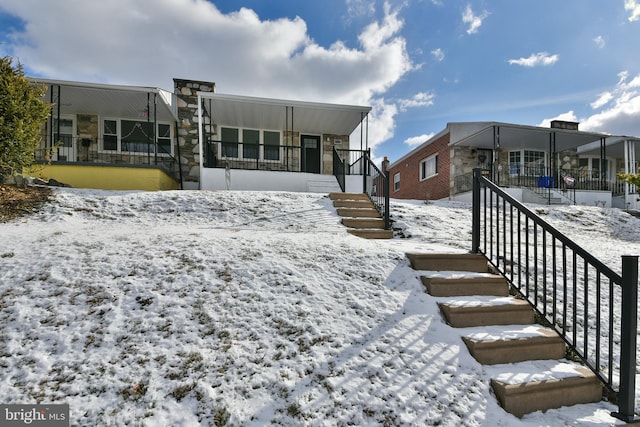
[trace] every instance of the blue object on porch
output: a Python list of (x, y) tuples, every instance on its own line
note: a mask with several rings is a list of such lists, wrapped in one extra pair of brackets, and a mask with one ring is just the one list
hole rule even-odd
[(554, 186), (554, 177), (552, 176), (539, 176), (541, 177), (537, 177), (537, 185), (538, 187), (549, 188), (553, 188)]

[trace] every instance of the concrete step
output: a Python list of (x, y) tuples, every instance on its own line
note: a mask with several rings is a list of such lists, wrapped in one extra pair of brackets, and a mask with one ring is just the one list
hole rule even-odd
[(601, 401), (603, 394), (603, 388), (597, 377), (588, 369), (582, 366), (566, 362), (556, 361), (555, 366), (542, 371), (540, 362), (531, 366), (531, 362), (527, 362), (525, 371), (518, 373), (513, 365), (509, 366), (508, 373), (499, 374), (491, 378), (491, 386), (501, 406), (508, 412), (518, 417), (537, 411), (545, 411), (549, 409)]
[(527, 301), (517, 299), (513, 297), (486, 299), (491, 297), (476, 297), (473, 301), (466, 299), (447, 302), (442, 302), (438, 304), (443, 315), (448, 324), (454, 327), (466, 327), (490, 325), (531, 324), (534, 322), (534, 312)]
[(307, 181), (307, 191), (315, 193), (328, 193), (340, 191), (340, 187), (334, 176), (323, 179), (315, 179)]
[(328, 197), (332, 200), (370, 200), (369, 196), (367, 194), (361, 193), (351, 193), (335, 192), (331, 192)]
[(393, 238), (393, 230), (375, 229), (348, 229), (347, 232), (351, 234), (362, 238), (369, 239), (389, 239)]
[(416, 270), (445, 271), (458, 271), (481, 272), (489, 272), (489, 267), (486, 259), (483, 255), (477, 254), (464, 253), (456, 254), (444, 254), (440, 253), (426, 254), (422, 253), (418, 254), (414, 253), (408, 253), (407, 256), (411, 263), (412, 268)]
[(481, 364), (489, 365), (522, 362), (528, 360), (561, 359), (565, 357), (565, 343), (554, 330), (536, 325), (531, 326), (509, 327), (498, 327), (490, 328), (484, 327), (477, 332), (464, 336), (463, 339), (473, 357)]
[(383, 219), (379, 218), (343, 218), (341, 223), (347, 227), (359, 229), (384, 229), (385, 223)]
[(379, 213), (376, 209), (370, 208), (372, 209), (361, 208), (363, 209), (355, 208), (337, 208), (337, 214), (342, 217), (365, 218), (377, 217), (378, 218), (380, 217)]
[(483, 276), (442, 277), (437, 277), (421, 276), (421, 280), (429, 294), (435, 297), (446, 297), (461, 296), (482, 295), (509, 296), (509, 287), (508, 283), (502, 276), (485, 273)]
[(369, 200), (340, 200), (333, 200), (333, 206), (337, 208), (343, 207), (348, 208), (374, 208), (373, 203)]

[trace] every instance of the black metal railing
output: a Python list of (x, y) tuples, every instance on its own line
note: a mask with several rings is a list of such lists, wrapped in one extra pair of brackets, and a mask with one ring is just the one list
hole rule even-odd
[(34, 153), (34, 160), (38, 163), (49, 162), (53, 164), (90, 164), (124, 166), (156, 166), (162, 169), (181, 183), (181, 174), (179, 161), (170, 152), (170, 146), (151, 144), (147, 143), (131, 145), (124, 147), (127, 151), (115, 149), (104, 149), (103, 140), (95, 138), (74, 138), (67, 138), (64, 143), (54, 147), (36, 149)]
[[(305, 158), (302, 147), (296, 146), (257, 144), (252, 144), (218, 140), (213, 140), (204, 143), (204, 167), (211, 168), (224, 168), (254, 170), (297, 172), (306, 172), (310, 171), (320, 173), (319, 170), (310, 169), (311, 159)], [(319, 160), (315, 168), (319, 168)]]
[(346, 167), (344, 162), (334, 147), (333, 152), (333, 174), (336, 178), (337, 181), (340, 187), (342, 192), (345, 192), (346, 186)]
[(622, 256), (622, 275), (615, 272), (509, 195), (483, 175), (481, 169), (475, 169), (473, 180), (473, 207), (472, 252), (483, 254), (494, 268), (505, 276), (515, 290), (530, 303), (541, 318), (559, 333), (574, 355), (593, 371), (618, 401), (619, 411), (615, 416), (626, 421), (635, 420), (635, 392), (637, 315), (638, 256)]
[(492, 172), (493, 181), (501, 187), (525, 187), (567, 190), (588, 190), (611, 191), (614, 196), (624, 194), (624, 182), (615, 177), (611, 178), (606, 172), (581, 168), (567, 169), (553, 169), (541, 166), (534, 167), (507, 165), (497, 165)]
[(370, 158), (370, 152), (368, 149), (364, 154), (363, 161), (364, 159), (363, 182), (364, 188), (363, 192), (368, 194), (384, 221), (386, 231), (391, 228), (390, 215), (390, 203), (389, 180), (389, 175), (381, 171)]

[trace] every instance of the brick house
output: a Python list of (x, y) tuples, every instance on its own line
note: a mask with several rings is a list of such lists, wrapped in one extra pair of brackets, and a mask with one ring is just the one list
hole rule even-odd
[(470, 200), (472, 170), (476, 168), (485, 169), (493, 181), (505, 188), (516, 199), (531, 203), (592, 204), (635, 209), (638, 202), (636, 188), (619, 181), (616, 174), (638, 171), (640, 148), (640, 138), (580, 131), (576, 122), (553, 121), (550, 127), (529, 126), (496, 122), (449, 122), (446, 128), (392, 163), (385, 165), (390, 177), (390, 194), (392, 198), (424, 200), (450, 199), (455, 200)]

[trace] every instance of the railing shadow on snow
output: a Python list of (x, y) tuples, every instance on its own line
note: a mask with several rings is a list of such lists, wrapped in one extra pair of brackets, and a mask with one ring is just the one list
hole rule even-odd
[(509, 281), (512, 288), (532, 305), (542, 322), (555, 329), (567, 344), (570, 353), (591, 369), (601, 379), (620, 409), (612, 415), (626, 422), (637, 421), (635, 414), (635, 394), (638, 280), (638, 256), (622, 256), (622, 275), (619, 275), (512, 197), (484, 176), (481, 169), (475, 169), (473, 179), (472, 252), (483, 254), (492, 266)]

